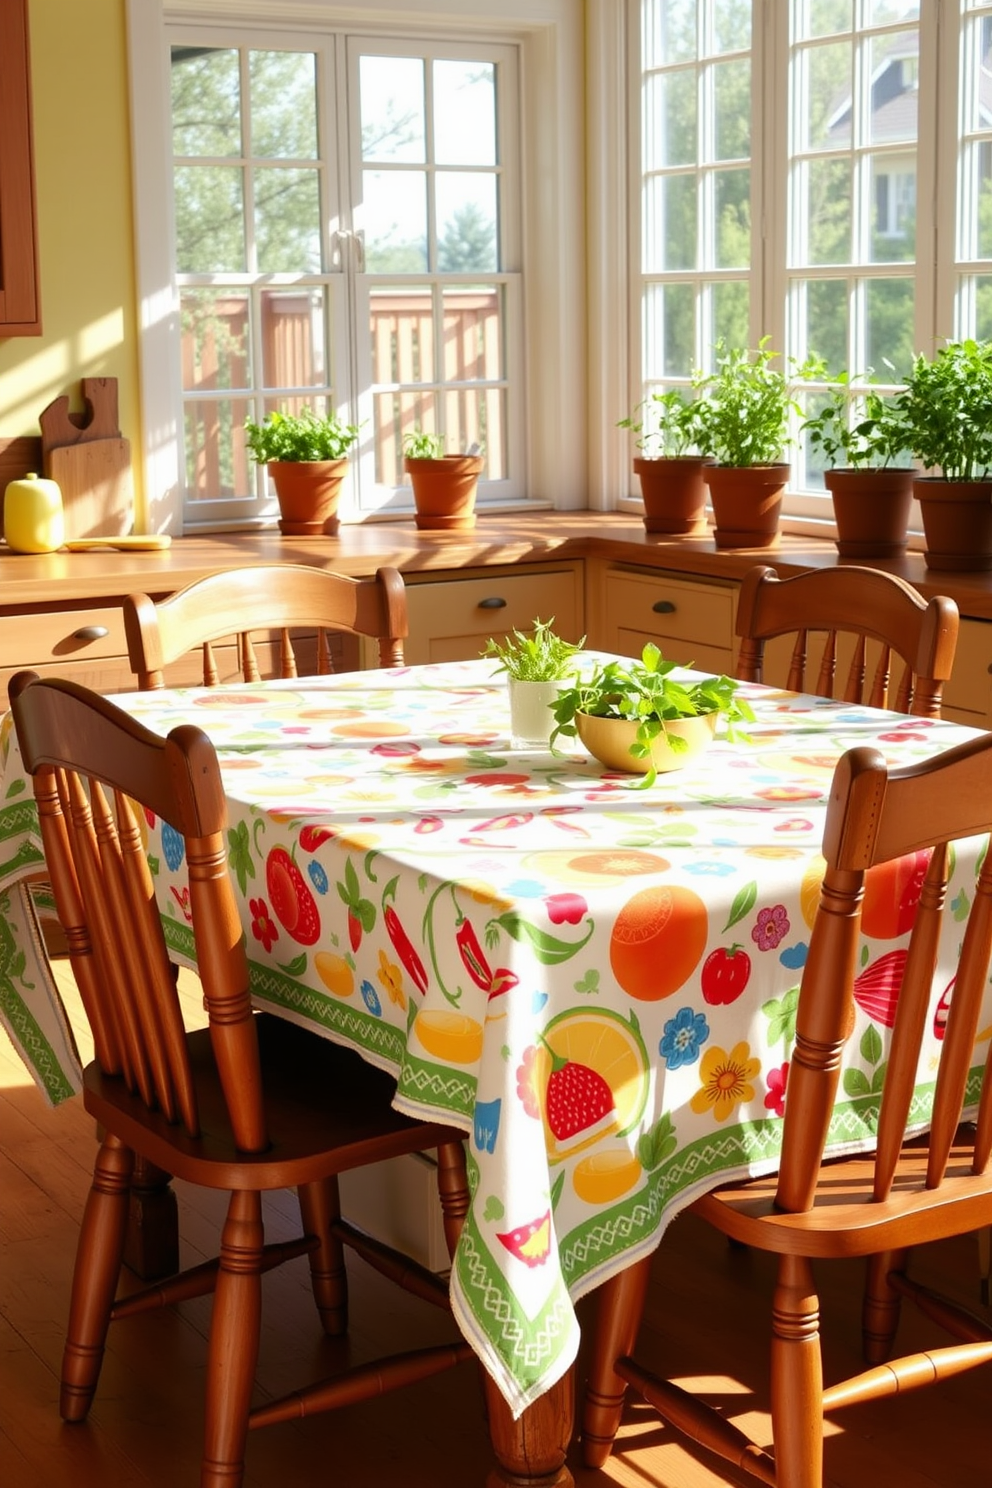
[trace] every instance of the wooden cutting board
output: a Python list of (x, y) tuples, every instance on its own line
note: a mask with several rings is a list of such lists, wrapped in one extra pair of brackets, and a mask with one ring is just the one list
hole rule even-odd
[(60, 485), (65, 513), (66, 540), (120, 536), (130, 532), (133, 522), (133, 485), (129, 441), (121, 436), (118, 424), (117, 379), (82, 379), (84, 414), (70, 414), (68, 397), (58, 398), (40, 414), (43, 473)]

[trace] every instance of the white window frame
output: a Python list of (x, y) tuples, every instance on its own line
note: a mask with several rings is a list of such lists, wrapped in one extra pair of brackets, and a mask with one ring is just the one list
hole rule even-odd
[(496, 16), (487, 0), (432, 0), (426, 8), (405, 0), (367, 0), (362, 4), (337, 4), (330, 0), (280, 0), (278, 24), (273, 22), (271, 0), (215, 0), (206, 6), (189, 0), (126, 0), (130, 79), (142, 431), (140, 443), (148, 529), (157, 532), (183, 532), (178, 303), (172, 270), (170, 98), (166, 26), (173, 23), (213, 30), (250, 26), (278, 40), (280, 28), (346, 28), (353, 34), (435, 37), (475, 36), (521, 48), (523, 266), (526, 300), (522, 322), (526, 433), (522, 464), (527, 511), (542, 504), (572, 510), (589, 505), (591, 485), (584, 439), (577, 435), (586, 428), (586, 287), (582, 12), (574, 0), (505, 0)]

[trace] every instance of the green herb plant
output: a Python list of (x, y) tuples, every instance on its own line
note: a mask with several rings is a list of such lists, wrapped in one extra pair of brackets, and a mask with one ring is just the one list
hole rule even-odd
[[(750, 704), (738, 694), (739, 683), (725, 676), (713, 676), (694, 682), (679, 682), (670, 675), (679, 664), (665, 660), (656, 644), (648, 643), (643, 649), (640, 661), (597, 663), (589, 677), (576, 673), (571, 686), (562, 689), (552, 708), (556, 723), (550, 739), (552, 750), (558, 737), (577, 737), (576, 714), (636, 721), (638, 725), (630, 753), (636, 759), (650, 759), (652, 742), (663, 732), (673, 753), (683, 752), (689, 747), (684, 739), (666, 729), (667, 722), (716, 712), (727, 721), (726, 738), (736, 741), (745, 738), (736, 725), (755, 720)], [(643, 789), (652, 784), (657, 776), (653, 766), (633, 788)]]
[(490, 637), (481, 655), (497, 659), (497, 670), (518, 681), (557, 681), (567, 676), (569, 665), (585, 645), (585, 636), (577, 643), (569, 643), (554, 633), (552, 628), (554, 621), (553, 615), (548, 621), (533, 620), (532, 634), (528, 635), (515, 629), (502, 642)]
[(992, 342), (969, 339), (945, 344), (931, 360), (921, 354), (916, 357), (902, 391), (896, 395), (896, 403), (907, 427), (907, 445), (927, 470), (937, 470), (946, 481), (970, 481), (985, 478), (992, 469)]
[[(803, 414), (792, 394), (790, 380), (784, 369), (771, 365), (780, 355), (771, 349), (765, 336), (755, 350), (728, 348), (722, 339), (715, 344), (716, 370), (710, 375), (696, 374), (693, 380), (701, 392), (698, 411), (699, 431), (697, 441), (701, 452), (722, 465), (740, 468), (780, 462), (784, 450), (790, 442), (789, 423), (791, 414)], [(818, 363), (814, 360), (799, 364), (791, 357), (786, 364), (793, 381), (808, 376)]]
[[(830, 385), (826, 391), (815, 395), (817, 411), (804, 419), (799, 432), (805, 434), (811, 449), (822, 452), (827, 469), (883, 469), (901, 456), (908, 457), (910, 437), (906, 421), (895, 397), (885, 396), (870, 385), (874, 373), (870, 369), (862, 376), (853, 379), (846, 370), (829, 379)], [(829, 378), (825, 364), (819, 364), (814, 375)]]
[(445, 449), (445, 439), (443, 435), (431, 433), (418, 429), (404, 435), (403, 441), (403, 453), (405, 458), (412, 460), (433, 460), (443, 458)]
[(688, 397), (681, 388), (673, 388), (663, 392), (655, 391), (639, 404), (631, 415), (618, 422), (618, 427), (628, 429), (635, 435), (635, 445), (647, 458), (680, 457), (697, 454), (701, 432), (700, 401), (695, 397)]
[(344, 458), (357, 442), (360, 430), (357, 426), (344, 424), (334, 415), (319, 415), (306, 405), (299, 414), (270, 412), (260, 424), (248, 418), (244, 424), (248, 453), (257, 463), (326, 461)]

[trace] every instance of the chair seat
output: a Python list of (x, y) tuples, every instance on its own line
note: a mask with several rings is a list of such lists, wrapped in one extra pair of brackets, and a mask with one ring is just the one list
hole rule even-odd
[(874, 1154), (870, 1153), (824, 1164), (815, 1207), (808, 1212), (786, 1213), (775, 1208), (777, 1173), (711, 1192), (695, 1202), (692, 1211), (734, 1239), (766, 1251), (817, 1258), (871, 1255), (895, 1243), (915, 1214), (925, 1219), (927, 1239), (944, 1238), (992, 1223), (992, 1195), (988, 1190), (988, 1176), (973, 1172), (974, 1130), (962, 1128), (951, 1150), (945, 1181), (938, 1189), (925, 1188), (927, 1149), (923, 1139), (904, 1144), (891, 1194), (884, 1202), (873, 1202)]
[(256, 1016), (271, 1146), (257, 1155), (239, 1151), (233, 1137), (220, 1082), (214, 1063), (208, 1029), (194, 1030), (186, 1037), (201, 1122), (200, 1136), (193, 1138), (160, 1111), (148, 1109), (139, 1094), (131, 1094), (122, 1077), (105, 1075), (94, 1062), (84, 1070), (84, 1106), (99, 1122), (156, 1165), (186, 1181), (224, 1190), (280, 1188), (307, 1183), (366, 1163), (434, 1147), (441, 1140), (461, 1141), (464, 1132), (404, 1117), (390, 1106), (397, 1082), (390, 1074), (365, 1063), (358, 1054), (278, 1017), (262, 1014)]

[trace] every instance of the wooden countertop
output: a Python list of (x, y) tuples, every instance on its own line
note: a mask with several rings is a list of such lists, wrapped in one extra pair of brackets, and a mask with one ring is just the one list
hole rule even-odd
[[(719, 579), (738, 579), (757, 562), (768, 562), (783, 575), (841, 563), (832, 541), (783, 534), (776, 549), (716, 551), (712, 537), (672, 541), (646, 532), (638, 515), (579, 511), (558, 513), (480, 515), (476, 528), (467, 532), (420, 532), (411, 521), (344, 525), (335, 537), (286, 538), (274, 532), (238, 532), (177, 538), (168, 550), (157, 552), (118, 552), (108, 549), (46, 555), (14, 555), (0, 545), (0, 609), (53, 609), (100, 599), (115, 599), (135, 590), (162, 595), (222, 566), (290, 561), (324, 567), (359, 576), (385, 564), (397, 567), (407, 576), (496, 565), (597, 557)], [(898, 559), (872, 565), (909, 579), (925, 596), (944, 592), (955, 598), (963, 615), (992, 620), (992, 573), (944, 573), (926, 568), (922, 553), (909, 553)]]

